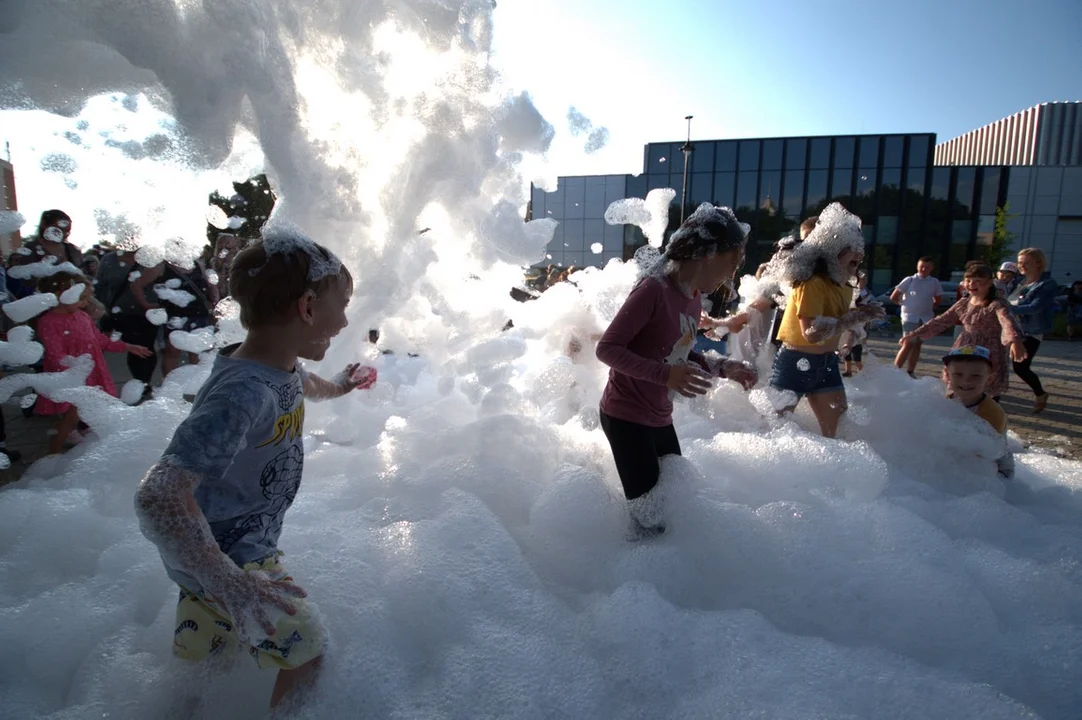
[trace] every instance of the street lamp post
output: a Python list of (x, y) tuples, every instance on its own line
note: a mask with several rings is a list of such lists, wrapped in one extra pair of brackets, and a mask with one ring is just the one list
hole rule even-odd
[(694, 150), (694, 147), (690, 139), (690, 130), (692, 117), (694, 116), (690, 115), (685, 117), (687, 124), (687, 139), (681, 150), (683, 154), (684, 158), (683, 183), (681, 205), (680, 220), (682, 225), (684, 220), (686, 208), (687, 186), (688, 170), (690, 162), (690, 158)]

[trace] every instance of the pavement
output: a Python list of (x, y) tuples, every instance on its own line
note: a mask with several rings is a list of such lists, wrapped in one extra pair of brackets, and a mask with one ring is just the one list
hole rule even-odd
[[(1040, 414), (1032, 414), (1033, 394), (1021, 380), (1012, 375), (1010, 389), (1001, 402), (1008, 415), (1008, 427), (1018, 434), (1028, 447), (1082, 461), (1082, 340), (1074, 342), (1048, 340), (1041, 345), (1033, 366), (1051, 397), (1046, 410)], [(24, 418), (19, 405), (21, 394), (13, 397), (2, 406), (7, 433), (7, 447), (22, 452), (23, 458), (6, 470), (0, 471), (0, 486), (16, 481), (30, 464), (44, 456), (48, 440), (48, 433), (55, 423), (52, 419), (35, 416)], [(951, 336), (940, 336), (925, 343), (917, 372), (918, 376), (940, 376), (942, 356), (952, 343)], [(867, 339), (864, 349), (884, 361), (891, 361), (897, 350), (897, 336)], [(123, 355), (108, 353), (106, 359), (118, 388), (131, 378)]]

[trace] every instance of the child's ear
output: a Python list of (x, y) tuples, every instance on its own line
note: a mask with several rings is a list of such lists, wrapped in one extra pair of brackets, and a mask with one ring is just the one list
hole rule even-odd
[(307, 324), (313, 324), (314, 320), (314, 303), (316, 299), (316, 295), (314, 291), (307, 289), (297, 301), (297, 309), (301, 321)]

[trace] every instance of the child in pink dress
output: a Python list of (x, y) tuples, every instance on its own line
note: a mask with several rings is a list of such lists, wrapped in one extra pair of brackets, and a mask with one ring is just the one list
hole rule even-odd
[[(982, 346), (988, 349), (992, 370), (985, 392), (996, 401), (1007, 391), (1009, 383), (1009, 367), (1007, 363), (1007, 349), (1009, 345), (1011, 359), (1017, 362), (1024, 361), (1026, 354), (1019, 325), (1004, 300), (999, 298), (991, 269), (983, 265), (972, 265), (966, 270), (963, 284), (968, 293), (948, 310), (916, 330), (902, 337), (900, 344), (904, 345), (915, 340), (927, 340), (956, 325), (962, 325), (962, 331), (955, 339), (953, 347)], [(946, 368), (943, 374), (944, 383), (948, 382)]]
[[(63, 358), (90, 355), (95, 364), (86, 380), (86, 386), (99, 387), (115, 397), (118, 393), (104, 360), (103, 351), (130, 353), (144, 358), (151, 354), (150, 349), (112, 340), (101, 332), (84, 310), (91, 298), (91, 282), (84, 276), (67, 272), (59, 272), (38, 281), (38, 292), (55, 294), (60, 304), (42, 315), (37, 320), (36, 331), (38, 339), (44, 347), (43, 365), (46, 372), (62, 372), (68, 368), (62, 363)], [(76, 426), (80, 423), (77, 408), (70, 403), (53, 401), (44, 397), (39, 397), (34, 410), (39, 415), (60, 416), (55, 435), (49, 441), (48, 454), (60, 454), (69, 436), (78, 441)], [(83, 285), (82, 290), (77, 299), (69, 297), (76, 285)]]

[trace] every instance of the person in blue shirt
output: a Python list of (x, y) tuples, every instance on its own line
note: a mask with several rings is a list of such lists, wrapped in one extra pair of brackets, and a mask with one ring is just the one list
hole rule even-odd
[(1047, 269), (1047, 262), (1044, 252), (1037, 248), (1025, 248), (1019, 252), (1017, 264), (1023, 280), (1008, 298), (1013, 314), (1017, 316), (1023, 333), (1023, 341), (1027, 355), (1025, 361), (1013, 363), (1014, 373), (1031, 388), (1035, 395), (1034, 413), (1040, 413), (1046, 408), (1050, 395), (1044, 389), (1039, 378), (1030, 366), (1045, 335), (1053, 330), (1053, 317), (1056, 307), (1055, 299), (1058, 288)]

